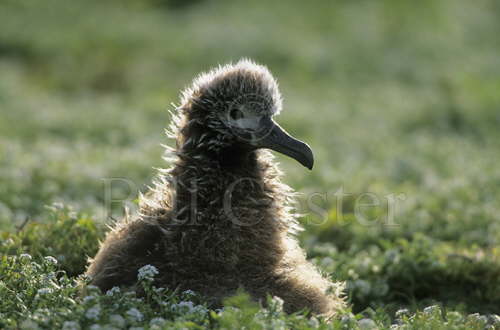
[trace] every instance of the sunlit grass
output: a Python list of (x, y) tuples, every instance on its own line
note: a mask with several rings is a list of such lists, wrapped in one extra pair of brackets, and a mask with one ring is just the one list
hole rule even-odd
[[(73, 319), (89, 327), (92, 321), (85, 316), (90, 307), (79, 301), (75, 280), (85, 267), (86, 258), (94, 254), (105, 227), (100, 225), (123, 214), (121, 201), (106, 204), (106, 182), (111, 182), (112, 199), (126, 199), (132, 207), (139, 191), (146, 190), (158, 167), (164, 166), (161, 143), (170, 143), (162, 133), (179, 92), (198, 73), (220, 63), (248, 56), (269, 66), (278, 79), (285, 99), (283, 113), (276, 119), (293, 134), (309, 143), (315, 153), (315, 169), (309, 173), (291, 160), (277, 156), (287, 174), (284, 180), (304, 195), (299, 200), (306, 231), (299, 237), (317, 264), (336, 279), (347, 281), (353, 315), (346, 314), (335, 326), (356, 325), (389, 327), (391, 323), (418, 328), (482, 328), (486, 321), (493, 325), (500, 303), (500, 196), (499, 116), (500, 93), (500, 45), (494, 32), (500, 28), (500, 6), (493, 0), (475, 2), (447, 0), (412, 2), (391, 0), (376, 1), (340, 1), (309, 4), (297, 1), (272, 4), (260, 0), (248, 3), (162, 0), (127, 1), (5, 1), (0, 4), (0, 217), (2, 262), (0, 327), (29, 327), (32, 321), (43, 327), (59, 327)], [(299, 315), (287, 317), (257, 308), (243, 296), (232, 301), (244, 311), (162, 314), (169, 326), (224, 326), (232, 322), (260, 327), (285, 325), (306, 328), (322, 324)], [(54, 269), (67, 272), (56, 294), (35, 302), (36, 290), (47, 288), (43, 281)], [(128, 310), (103, 310), (96, 323), (122, 322), (115, 316), (135, 308), (145, 315), (153, 312), (136, 301), (125, 298)], [(361, 214), (371, 221), (360, 221), (357, 210), (366, 193), (380, 201), (376, 207), (362, 208)], [(402, 196), (397, 202), (388, 227), (388, 196)], [(44, 268), (42, 259), (49, 254), (59, 260), (57, 269)], [(38, 266), (21, 260), (20, 253), (29, 253)], [(147, 316), (143, 321), (127, 325), (153, 326)], [(334, 196), (340, 189), (348, 195), (340, 201)], [(168, 303), (178, 303), (175, 295), (164, 300)], [(53, 317), (55, 323), (43, 323), (44, 317)], [(51, 210), (54, 202), (66, 205)], [(28, 293), (13, 297), (21, 288)], [(65, 298), (74, 301), (63, 308)]]

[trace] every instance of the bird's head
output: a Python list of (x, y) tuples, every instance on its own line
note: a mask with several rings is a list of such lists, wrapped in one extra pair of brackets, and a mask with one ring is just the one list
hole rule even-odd
[[(249, 60), (240, 60), (239, 62), (219, 67), (207, 73), (202, 74), (196, 78), (191, 86), (183, 92), (180, 108), (184, 116), (184, 126), (189, 127), (190, 132), (185, 132), (186, 140), (198, 146), (203, 145), (214, 151), (228, 150), (232, 152), (251, 151), (262, 148), (271, 149), (293, 158), (309, 169), (313, 167), (313, 155), (309, 146), (291, 136), (273, 120), (273, 116), (280, 112), (282, 102), (277, 82), (266, 67), (256, 64)], [(197, 139), (188, 139), (193, 135), (197, 135)]]

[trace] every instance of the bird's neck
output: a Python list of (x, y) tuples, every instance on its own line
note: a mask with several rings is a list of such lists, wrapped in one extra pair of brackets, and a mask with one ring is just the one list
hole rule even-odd
[(195, 153), (183, 154), (181, 150), (176, 152), (178, 160), (157, 185), (152, 195), (146, 200), (142, 209), (142, 214), (160, 220), (171, 240), (180, 239), (180, 245), (187, 256), (196, 255), (208, 265), (230, 271), (238, 267), (242, 271), (255, 264), (274, 264), (283, 256), (282, 242), (285, 234), (299, 230), (295, 216), (290, 213), (291, 189), (279, 181), (280, 173), (269, 152), (264, 150), (251, 151), (244, 154), (238, 154), (232, 149), (233, 157), (219, 161)]
[(169, 212), (178, 224), (195, 228), (199, 226), (251, 226), (273, 221), (277, 218), (286, 221), (285, 211), (289, 195), (289, 188), (279, 181), (280, 173), (269, 152), (264, 150), (245, 150), (238, 148), (227, 148), (209, 156), (206, 149), (190, 149), (188, 153), (180, 147), (177, 152), (178, 160), (169, 173), (172, 182), (167, 189), (172, 191), (172, 206), (173, 212)]
[[(238, 208), (252, 200), (261, 200), (264, 196), (262, 189), (266, 184), (266, 173), (262, 166), (265, 161), (259, 159), (257, 151), (245, 152), (241, 150), (235, 150), (228, 149), (215, 154), (202, 150), (198, 153), (192, 152), (188, 155), (179, 154), (180, 160), (173, 169), (172, 174), (175, 184), (175, 203), (177, 215), (180, 221), (186, 221), (191, 224), (207, 224), (215, 221), (226, 220), (231, 220), (233, 208)], [(213, 218), (214, 213), (218, 215), (218, 219)], [(182, 211), (181, 207), (190, 209)], [(254, 207), (259, 206), (255, 203)]]
[(187, 124), (178, 130), (177, 147), (174, 151), (177, 160), (157, 186), (153, 195), (147, 202), (143, 213), (156, 215), (168, 213), (170, 219), (181, 226), (200, 227), (217, 225), (224, 226), (230, 225), (243, 227), (265, 222), (293, 222), (293, 216), (288, 214), (288, 206), (291, 193), (290, 188), (280, 182), (279, 178), (281, 174), (270, 153), (265, 150), (251, 150), (224, 144), (224, 140), (219, 136), (212, 136), (216, 132), (208, 132), (193, 121), (187, 120)]

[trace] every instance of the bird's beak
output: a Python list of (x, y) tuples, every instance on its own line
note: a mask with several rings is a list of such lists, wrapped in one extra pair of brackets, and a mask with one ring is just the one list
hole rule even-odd
[(305, 143), (296, 139), (290, 135), (274, 121), (269, 118), (263, 118), (260, 124), (263, 134), (256, 143), (256, 148), (268, 148), (288, 156), (296, 160), (304, 166), (311, 170), (313, 168), (314, 160), (313, 154), (311, 148)]

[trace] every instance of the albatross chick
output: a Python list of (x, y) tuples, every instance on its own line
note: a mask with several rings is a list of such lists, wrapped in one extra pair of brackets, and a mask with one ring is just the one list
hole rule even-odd
[(280, 181), (281, 174), (267, 148), (293, 158), (309, 169), (313, 168), (313, 155), (309, 146), (291, 136), (272, 119), (281, 109), (281, 98), (276, 81), (267, 68), (245, 59), (200, 75), (182, 94), (181, 101), (174, 114), (170, 134), (176, 139), (176, 147), (168, 150), (173, 160), (170, 168), (161, 171), (153, 188), (141, 199), (139, 212), (134, 218), (121, 220), (108, 234), (95, 258), (91, 260), (87, 272), (93, 284), (104, 290), (117, 286), (133, 286), (137, 279), (138, 269), (149, 264), (155, 266), (159, 272), (155, 279), (155, 285), (173, 289), (192, 290), (202, 295), (215, 306), (219, 306), (224, 298), (243, 288), (256, 300), (264, 302), (267, 295), (281, 297), (286, 312), (293, 312), (305, 309), (330, 318), (345, 305), (341, 295), (343, 284), (332, 282), (307, 260), (295, 237), (296, 232), (301, 229), (291, 206), (293, 195), (291, 189)]

